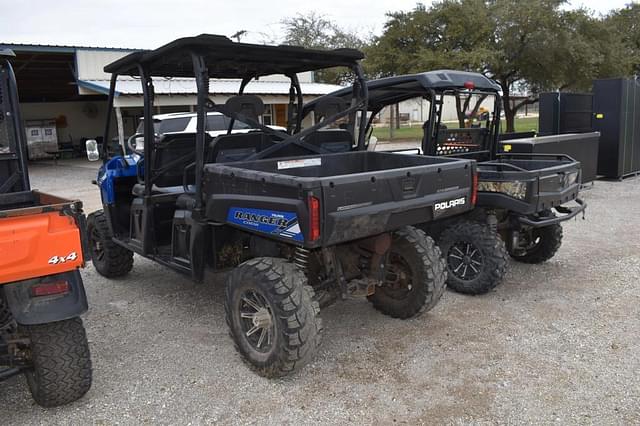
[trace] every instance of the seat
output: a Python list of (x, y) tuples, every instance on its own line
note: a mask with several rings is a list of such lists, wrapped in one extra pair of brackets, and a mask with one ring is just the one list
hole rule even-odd
[(323, 130), (319, 130), (312, 133), (304, 138), (304, 142), (308, 143), (321, 148), (326, 151), (334, 153), (348, 152), (352, 150), (353, 139), (351, 134), (348, 130), (342, 129), (325, 129)]
[(207, 163), (221, 163), (238, 161), (242, 161), (259, 152), (275, 144), (266, 133), (257, 131), (259, 132), (239, 133), (218, 136), (209, 146), (207, 157)]
[[(196, 135), (193, 133), (164, 134), (156, 143), (151, 155), (151, 174), (153, 178), (152, 194), (170, 194), (174, 193), (178, 194), (184, 192), (183, 183), (184, 172), (186, 167), (195, 160)], [(145, 183), (134, 185), (132, 191), (133, 195), (138, 196), (144, 195)], [(187, 183), (192, 186), (195, 182), (195, 173), (192, 168), (187, 177)], [(207, 147), (212, 139), (210, 135), (205, 134), (205, 147)]]

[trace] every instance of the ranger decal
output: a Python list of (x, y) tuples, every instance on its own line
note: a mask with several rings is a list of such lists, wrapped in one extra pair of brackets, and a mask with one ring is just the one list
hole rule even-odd
[(296, 213), (247, 208), (231, 207), (228, 212), (227, 221), (238, 226), (260, 232), (279, 236), (302, 242), (305, 240), (299, 225)]

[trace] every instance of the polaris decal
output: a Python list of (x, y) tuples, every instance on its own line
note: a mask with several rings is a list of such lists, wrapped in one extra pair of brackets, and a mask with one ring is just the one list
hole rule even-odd
[(434, 211), (438, 211), (445, 210), (459, 206), (465, 205), (466, 203), (466, 199), (465, 197), (461, 197), (461, 198), (450, 200), (444, 202), (436, 203), (434, 206)]
[(228, 212), (227, 221), (238, 226), (260, 232), (279, 236), (292, 239), (303, 243), (304, 239), (298, 220), (296, 213), (257, 209), (231, 207)]

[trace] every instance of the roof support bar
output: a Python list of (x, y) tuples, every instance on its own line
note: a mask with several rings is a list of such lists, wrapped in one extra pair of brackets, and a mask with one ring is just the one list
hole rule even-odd
[[(287, 128), (288, 133), (293, 134), (299, 132), (301, 128), (303, 103), (304, 103), (301, 87), (297, 74), (286, 75), (290, 78), (291, 83), (290, 98), (289, 121)], [(294, 98), (297, 102), (295, 115), (294, 116), (293, 108)]]
[(110, 88), (108, 97), (108, 101), (106, 122), (103, 140), (102, 149), (102, 155), (103, 161), (107, 162), (108, 154), (107, 148), (108, 144), (107, 141), (109, 140), (110, 134), (111, 116), (112, 116), (115, 91), (118, 76), (117, 72), (111, 75)]
[(356, 75), (356, 80), (354, 83), (354, 90), (360, 90), (360, 97), (355, 92), (353, 98), (359, 100), (364, 106), (360, 112), (358, 143), (358, 149), (363, 149), (364, 147), (366, 132), (367, 113), (368, 97), (368, 88), (362, 67), (358, 62), (353, 68)]
[(23, 190), (30, 190), (30, 183), (27, 170), (27, 153), (26, 138), (20, 112), (19, 99), (15, 74), (9, 61), (4, 61), (8, 75), (7, 76), (9, 102), (11, 106), (12, 116), (13, 122), (14, 138), (16, 145), (15, 149), (20, 152), (18, 153), (19, 163), (18, 170), (14, 171), (19, 173), (22, 181)]
[[(199, 213), (202, 209), (202, 196), (201, 192), (202, 182), (202, 166), (204, 162), (205, 129), (206, 125), (206, 106), (208, 102), (209, 90), (209, 75), (204, 58), (200, 55), (193, 52), (191, 54), (193, 65), (193, 70), (195, 75), (197, 88), (197, 110), (196, 143), (195, 194), (197, 194), (195, 202), (195, 211)], [(245, 88), (241, 86), (241, 89)]]

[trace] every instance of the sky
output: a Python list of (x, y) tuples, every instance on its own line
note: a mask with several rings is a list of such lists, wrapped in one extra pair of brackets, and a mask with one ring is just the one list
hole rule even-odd
[[(240, 30), (246, 30), (247, 34), (241, 41), (258, 43), (281, 40), (282, 30), (279, 22), (284, 18), (313, 11), (326, 16), (344, 28), (370, 34), (381, 34), (385, 20), (385, 13), (389, 11), (410, 10), (416, 5), (417, 0), (369, 0), (365, 1), (325, 0), (302, 1), (298, 0), (128, 0), (22, 0), (13, 2), (10, 7), (4, 7), (0, 18), (0, 43), (22, 43), (114, 47), (139, 48), (153, 48), (158, 47), (176, 38), (204, 33), (231, 35)], [(611, 9), (623, 7), (632, 0), (571, 0), (568, 7), (586, 7), (598, 14), (605, 14)]]

